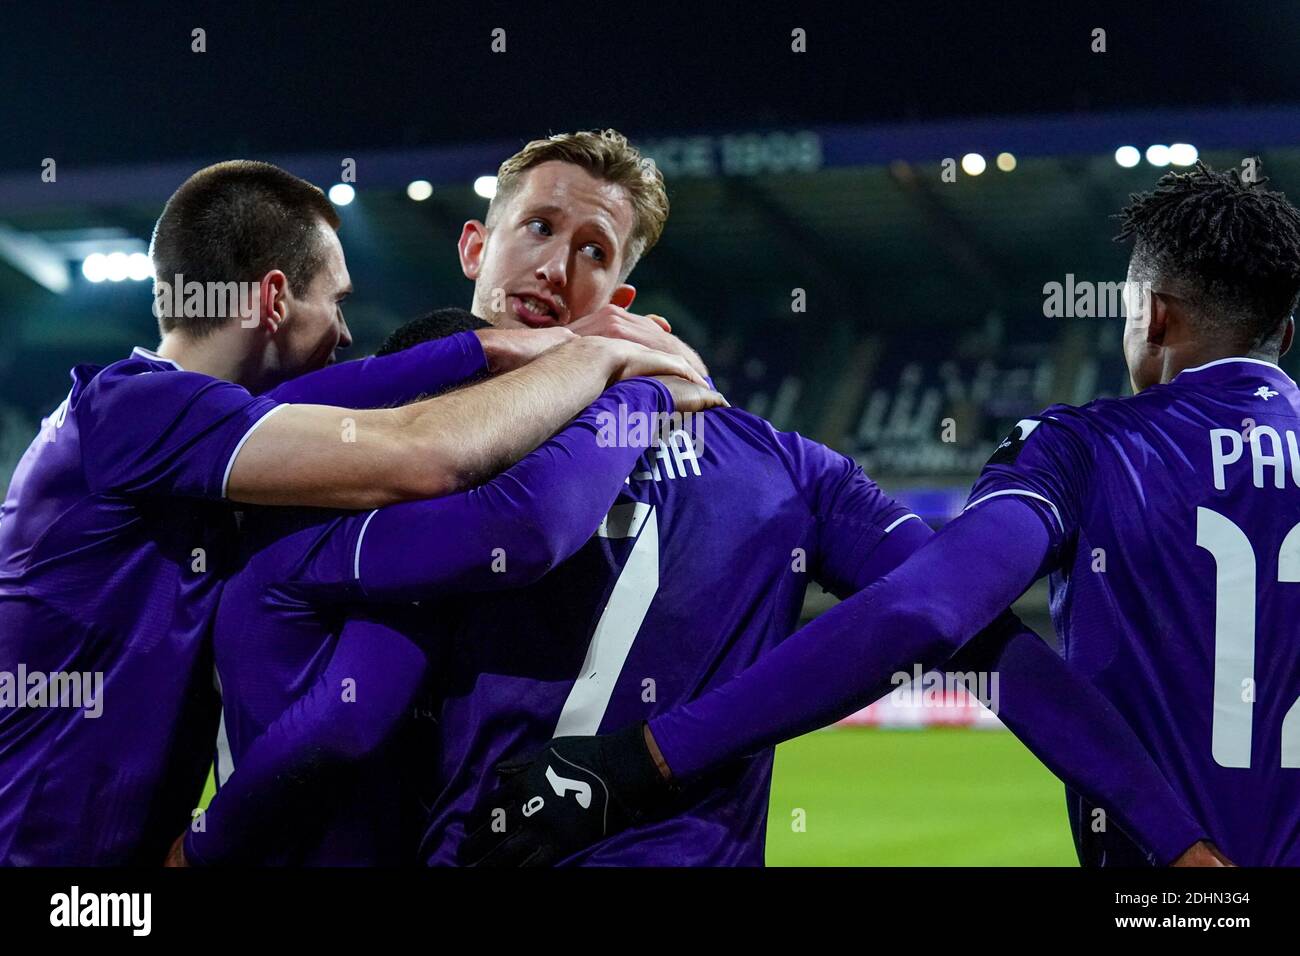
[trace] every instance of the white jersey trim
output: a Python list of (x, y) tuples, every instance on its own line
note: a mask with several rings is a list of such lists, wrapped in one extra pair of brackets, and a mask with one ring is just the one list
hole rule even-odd
[(225, 785), (234, 770), (233, 757), (226, 728), (224, 694), (219, 674), (214, 666), (213, 671), (213, 680), (214, 688), (221, 699), (220, 719), (216, 741), (215, 766), (214, 777), (218, 792)]
[(149, 360), (171, 364), (175, 369), (184, 371), (183, 367), (178, 364), (175, 360), (164, 357), (151, 350), (137, 346), (132, 349), (132, 355), (144, 358)]
[(354, 580), (360, 581), (359, 564), (362, 544), (366, 530), (370, 522), (377, 513), (377, 509), (368, 514), (363, 524), (359, 534), (354, 554)]
[(281, 404), (273, 407), (252, 424), (242, 437), (234, 449), (228, 461), (223, 477), (221, 491), (221, 497), (226, 499), (229, 479), (236, 459), (245, 444), (254, 432), (271, 416), (288, 405)]
[(1289, 376), (1275, 363), (1239, 356), (1237, 357), (1229, 357), (1209, 362), (1199, 366), (1182, 370), (1174, 378), (1178, 377), (1184, 374), (1197, 372), (1205, 369), (1230, 363), (1246, 363), (1264, 366), (1279, 372), (1290, 380)]
[(884, 529), (883, 534), (888, 534), (904, 522), (911, 519), (921, 520), (919, 516), (915, 514), (910, 513), (896, 519)]
[(990, 499), (1007, 495), (1014, 495), (1028, 497), (1045, 503), (1051, 510), (1059, 528), (1064, 533), (1064, 526), (1057, 506), (1048, 499), (1031, 491), (1020, 489), (1008, 489), (990, 493), (970, 503), (963, 509), (964, 513), (979, 504)]

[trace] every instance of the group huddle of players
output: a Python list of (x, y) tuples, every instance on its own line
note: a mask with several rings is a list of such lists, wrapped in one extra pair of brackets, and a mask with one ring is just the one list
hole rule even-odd
[[(658, 240), (670, 211), (661, 173), (618, 133), (608, 130), (538, 139), (504, 162), (486, 219), (464, 224), (457, 253), (474, 290), (472, 310), (440, 309), (397, 329), (374, 357), (334, 365), (334, 351), (351, 343), (341, 306), (351, 287), (333, 208), (317, 188), (267, 163), (230, 161), (195, 172), (166, 203), (150, 245), (158, 282), (255, 283), (246, 313), (159, 316), (162, 344), (106, 366), (83, 365), (17, 467), (0, 514), (0, 673), (103, 674), (98, 716), (56, 702), (0, 709), (0, 862), (22, 865), (218, 864), (761, 865), (774, 744), (849, 715), (894, 688), (894, 674), (941, 668), (1000, 674), (1000, 717), (1064, 783), (1080, 862), (1101, 865), (1300, 864), (1300, 641), (1294, 639), (1300, 575), (1300, 391), (1276, 363), (1291, 344), (1300, 285), (1300, 213), (1264, 184), (1201, 166), (1168, 176), (1125, 208), (1122, 238), (1133, 240), (1123, 341), (1134, 396), (1052, 408), (1019, 423), (977, 480), (965, 511), (936, 534), (839, 453), (725, 403), (702, 360), (661, 317), (633, 313), (632, 267)], [(1032, 582), (1050, 573), (1060, 655), (1007, 610)], [(698, 412), (708, 437), (630, 429), (611, 442), (606, 422)], [(810, 581), (844, 599), (805, 628), (796, 627)], [(194, 809), (215, 754), (218, 793), (204, 811)]]

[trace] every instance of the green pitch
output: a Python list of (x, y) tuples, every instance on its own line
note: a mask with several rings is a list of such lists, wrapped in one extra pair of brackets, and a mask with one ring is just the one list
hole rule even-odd
[(791, 866), (846, 865), (920, 866), (935, 865), (1077, 865), (1067, 824), (1062, 786), (1009, 732), (956, 729), (892, 730), (837, 728), (808, 735), (777, 748), (767, 838), (767, 864)]

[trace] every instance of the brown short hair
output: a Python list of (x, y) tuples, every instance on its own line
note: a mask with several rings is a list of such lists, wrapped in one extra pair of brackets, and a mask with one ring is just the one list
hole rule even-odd
[[(292, 289), (301, 291), (309, 285), (321, 267), (323, 250), (314, 232), (321, 219), (337, 230), (340, 222), (337, 212), (319, 188), (273, 165), (258, 161), (236, 160), (211, 165), (192, 174), (167, 201), (154, 229), (150, 249), (157, 280), (171, 284), (181, 274), (185, 282), (218, 283), (257, 281), (274, 268), (284, 272)], [(197, 338), (209, 334), (226, 321), (224, 316), (173, 316), (165, 313), (158, 317), (163, 333), (177, 328)]]
[(621, 277), (626, 278), (639, 259), (655, 245), (662, 233), (669, 211), (669, 203), (662, 174), (655, 163), (641, 154), (624, 135), (612, 129), (559, 134), (531, 141), (499, 166), (496, 193), (488, 212), (489, 223), (498, 203), (509, 199), (519, 186), (526, 171), (545, 162), (556, 161), (572, 163), (585, 169), (594, 176), (624, 187), (634, 210), (634, 223)]

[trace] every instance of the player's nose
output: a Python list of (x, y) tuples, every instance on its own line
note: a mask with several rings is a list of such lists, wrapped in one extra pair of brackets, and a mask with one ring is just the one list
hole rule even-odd
[(336, 348), (347, 348), (352, 345), (353, 339), (347, 324), (345, 320), (340, 319), (339, 339)]
[(539, 263), (536, 273), (537, 278), (551, 287), (558, 289), (563, 288), (567, 281), (567, 261), (565, 256), (558, 251)]

